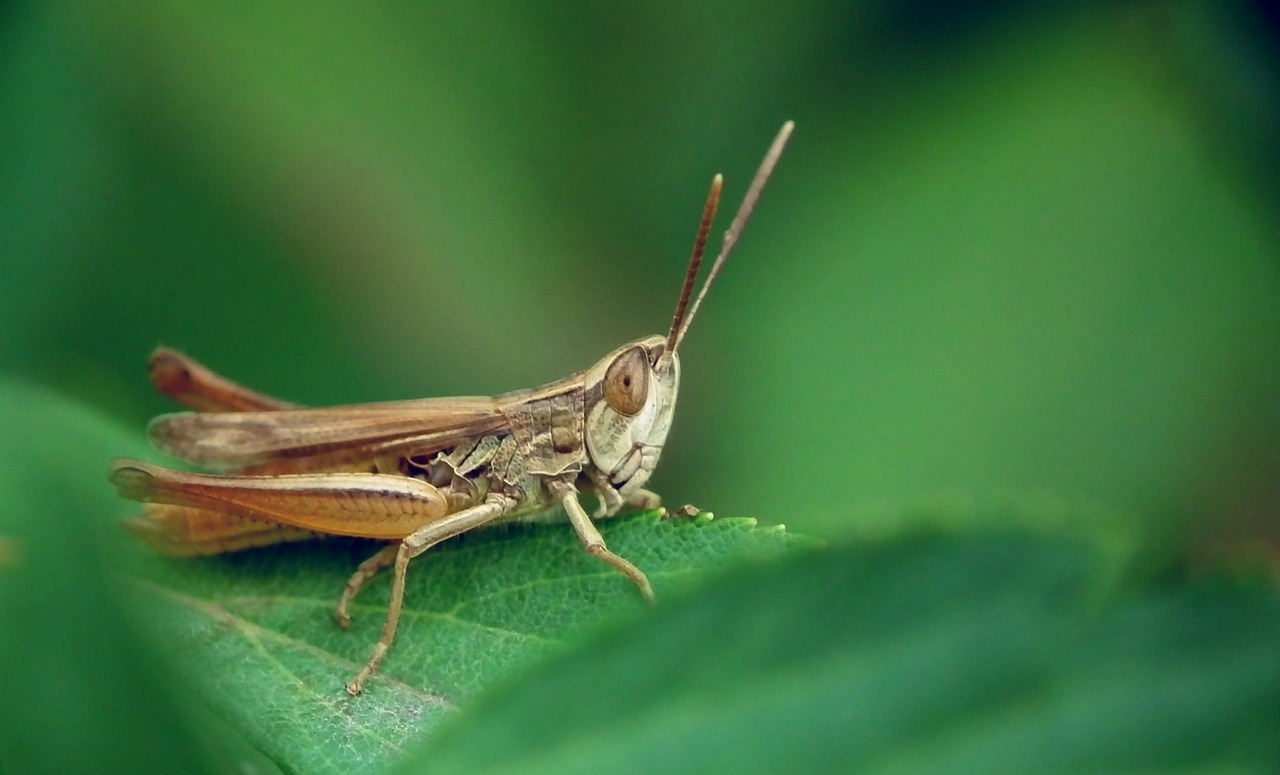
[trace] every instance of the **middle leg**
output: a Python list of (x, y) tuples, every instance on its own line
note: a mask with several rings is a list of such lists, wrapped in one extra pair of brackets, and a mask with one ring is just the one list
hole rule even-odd
[[(366, 665), (345, 688), (353, 696), (361, 693), (365, 682), (374, 674), (387, 654), (396, 632), (402, 608), (408, 562), (437, 544), (502, 516), (512, 507), (512, 500), (500, 495), (490, 495), (489, 499), (478, 505), (455, 513), (419, 529), (395, 546), (394, 573), (390, 600), (383, 632)], [(381, 552), (370, 561), (382, 556)]]

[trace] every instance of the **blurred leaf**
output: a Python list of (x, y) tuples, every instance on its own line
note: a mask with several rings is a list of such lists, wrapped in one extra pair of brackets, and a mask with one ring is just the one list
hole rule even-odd
[(430, 743), (404, 759), (400, 772), (735, 772), (1132, 772), (1197, 767), (1234, 771), (1274, 771), (1280, 764), (1280, 658), (1280, 601), (1272, 590), (1183, 586), (1114, 596), (1096, 581), (1098, 558), (1086, 547), (1012, 534), (985, 533), (962, 537), (918, 537), (816, 553), (779, 568), (744, 574), (570, 654), (506, 691), (491, 693)]
[[(191, 561), (153, 560), (135, 583), (158, 621), (158, 640), (177, 656), (179, 667), (218, 713), (287, 770), (313, 773), (361, 771), (391, 760), (410, 741), (429, 731), (469, 697), (608, 620), (645, 608), (630, 581), (584, 552), (569, 526), (523, 526), (479, 532), (445, 544), (411, 565), (405, 606), (394, 646), (381, 670), (358, 699), (347, 696), (343, 686), (364, 664), (383, 626), (390, 574), (373, 581), (353, 608), (352, 632), (340, 631), (331, 615), (342, 587), (358, 563), (381, 546), (365, 542), (332, 541)], [(758, 529), (747, 519), (659, 521), (654, 513), (611, 522), (601, 527), (610, 547), (646, 570), (660, 599), (686, 587), (712, 569), (749, 558), (774, 556), (799, 540), (778, 529)]]
[(126, 434), (85, 409), (36, 387), (0, 378), (0, 539), (4, 546), (0, 567), (0, 659), (6, 671), (5, 701), (0, 702), (0, 772), (196, 772), (212, 770), (214, 761), (225, 771), (260, 772), (263, 763), (224, 734), (214, 743), (203, 741), (191, 723), (198, 717), (165, 686), (166, 671), (151, 657), (114, 593), (116, 563), (98, 552), (118, 531), (104, 518), (122, 507), (103, 479), (110, 455), (141, 451), (138, 434)]

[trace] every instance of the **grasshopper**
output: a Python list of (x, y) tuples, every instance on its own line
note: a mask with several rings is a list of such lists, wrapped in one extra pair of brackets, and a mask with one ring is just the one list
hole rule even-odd
[[(438, 398), (307, 409), (242, 387), (175, 351), (161, 348), (150, 359), (151, 379), (160, 391), (196, 411), (159, 416), (149, 426), (150, 439), (158, 449), (218, 474), (189, 473), (128, 459), (115, 460), (109, 477), (123, 497), (146, 503), (142, 516), (125, 521), (126, 527), (163, 553), (179, 556), (216, 554), (333, 534), (383, 540), (389, 544), (360, 564), (342, 591), (335, 614), (340, 627), (350, 627), (349, 607), (361, 588), (382, 569), (394, 565), (391, 595), (383, 631), (366, 665), (345, 687), (356, 696), (381, 664), (393, 641), (401, 611), (408, 563), (440, 542), (473, 529), (518, 520), (567, 519), (587, 551), (626, 575), (648, 601), (654, 598), (646, 573), (610, 550), (592, 520), (614, 516), (624, 507), (658, 508), (661, 498), (643, 487), (656, 467), (672, 421), (680, 378), (679, 347), (709, 289), (731, 253), (793, 129), (787, 121), (771, 145), (724, 237), (719, 255), (693, 304), (689, 304), (722, 188), (722, 176), (714, 176), (669, 332), (623, 344), (586, 370), (538, 388), (489, 397)], [(578, 499), (584, 493), (594, 495), (599, 505), (590, 517)]]

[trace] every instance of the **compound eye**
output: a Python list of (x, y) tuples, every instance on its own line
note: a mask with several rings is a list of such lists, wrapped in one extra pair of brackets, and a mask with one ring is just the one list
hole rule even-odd
[(625, 416), (633, 416), (639, 413), (644, 407), (648, 392), (649, 364), (644, 350), (639, 347), (634, 347), (619, 355), (609, 367), (605, 375), (603, 389), (605, 399), (611, 408)]

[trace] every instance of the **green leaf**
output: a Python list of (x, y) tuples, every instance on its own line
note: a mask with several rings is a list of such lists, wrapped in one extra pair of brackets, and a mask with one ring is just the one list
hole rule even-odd
[[(355, 632), (343, 633), (330, 620), (337, 594), (350, 571), (374, 546), (338, 540), (193, 561), (158, 558), (109, 524), (135, 507), (117, 501), (100, 475), (110, 455), (141, 453), (141, 440), (40, 389), (0, 380), (4, 451), (0, 617), (0, 658), (10, 669), (10, 697), (0, 708), (4, 771), (82, 771), (121, 766), (132, 770), (367, 771), (393, 763), (409, 771), (472, 772), (684, 771), (1093, 772), (1182, 770), (1275, 771), (1280, 765), (1280, 658), (1280, 604), (1274, 588), (1175, 580), (1142, 588), (1117, 585), (1114, 556), (1089, 544), (1006, 530), (919, 536), (804, 553), (787, 564), (753, 563), (713, 586), (698, 581), (713, 568), (782, 555), (804, 541), (746, 520), (661, 522), (644, 514), (604, 525), (610, 545), (651, 573), (663, 605), (648, 610), (626, 581), (587, 556), (563, 526), (527, 526), (477, 533), (434, 550), (410, 568), (409, 610), (382, 675), (361, 698), (347, 698), (341, 685), (364, 660), (380, 629), (388, 579), (375, 582), (358, 605)], [(175, 654), (172, 664), (156, 660), (114, 592), (121, 579), (154, 621), (148, 641)], [(210, 710), (201, 711), (165, 680), (177, 667)]]
[(402, 762), (399, 771), (445, 773), (734, 772), (1141, 772), (1193, 767), (1273, 772), (1280, 763), (1280, 657), (1280, 601), (1273, 590), (1178, 585), (1141, 594), (1099, 584), (1108, 563), (1087, 546), (1015, 534), (988, 533), (961, 537), (922, 536), (808, 554), (783, 567), (748, 573), (598, 639), (588, 648), (562, 657), (522, 683), (489, 695)]
[[(168, 560), (139, 553), (135, 587), (155, 615), (157, 638), (178, 656), (178, 666), (217, 712), (285, 769), (313, 773), (363, 771), (392, 759), (412, 740), (429, 731), (480, 690), (559, 650), (605, 620), (630, 617), (646, 608), (630, 581), (587, 554), (568, 525), (504, 527), (468, 535), (432, 550), (410, 566), (405, 608), (391, 653), (362, 696), (349, 698), (343, 686), (365, 663), (384, 623), (390, 576), (385, 573), (366, 588), (352, 610), (354, 626), (346, 633), (334, 623), (333, 611), (345, 583), (359, 562), (382, 546), (367, 542), (336, 540), (194, 560)], [(647, 572), (660, 599), (687, 588), (710, 570), (748, 558), (773, 556), (798, 542), (779, 528), (761, 529), (748, 519), (660, 521), (653, 512), (606, 523), (601, 528), (611, 548)]]
[[(172, 560), (155, 555), (111, 523), (138, 508), (117, 498), (104, 476), (114, 455), (146, 455), (142, 434), (125, 432), (88, 410), (37, 387), (0, 379), (0, 449), (6, 463), (0, 470), (0, 621), (22, 623), (0, 628), (0, 662), (10, 668), (10, 700), (0, 705), (0, 771), (94, 771), (104, 762), (135, 771), (199, 771), (205, 764), (226, 771), (350, 772), (374, 770), (480, 690), (570, 643), (605, 620), (629, 618), (646, 609), (630, 581), (585, 553), (568, 526), (522, 526), (478, 532), (434, 549), (410, 567), (406, 609), (395, 644), (382, 670), (359, 699), (348, 697), (342, 686), (363, 665), (382, 628), (389, 587), (387, 574), (373, 581), (358, 600), (352, 632), (339, 630), (331, 613), (354, 566), (376, 549), (368, 542), (334, 540), (193, 560)], [(601, 524), (609, 545), (647, 571), (661, 600), (676, 595), (719, 567), (775, 555), (804, 541), (778, 528), (757, 528), (753, 520), (705, 518), (663, 521), (648, 513)], [(122, 586), (137, 605), (128, 607), (117, 593)]]
[(123, 512), (103, 478), (111, 455), (139, 451), (141, 442), (82, 407), (32, 385), (0, 377), (0, 523), (0, 663), (5, 669), (5, 698), (0, 703), (0, 772), (140, 772), (265, 771), (270, 766), (233, 735), (204, 731), (199, 710), (169, 686), (167, 670), (150, 653), (115, 592), (117, 558), (100, 552), (118, 532), (105, 517)]

